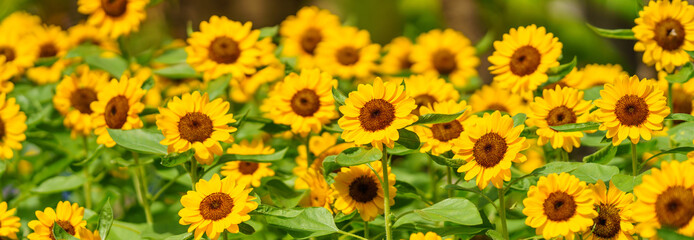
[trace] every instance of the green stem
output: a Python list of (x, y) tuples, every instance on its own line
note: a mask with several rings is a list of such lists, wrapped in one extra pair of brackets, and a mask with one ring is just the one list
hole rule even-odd
[(197, 160), (193, 157), (191, 160), (191, 166), (189, 170), (189, 174), (191, 179), (192, 185), (192, 190), (195, 191), (195, 186), (198, 181), (197, 170)]
[(631, 143), (632, 159), (632, 174), (633, 176), (637, 176), (638, 174), (638, 162), (637, 155), (636, 144)]
[(338, 233), (356, 238), (362, 240), (368, 240), (368, 239), (357, 235), (349, 232), (341, 231), (343, 230), (338, 230)]
[[(452, 185), (452, 167), (447, 167), (447, 173), (448, 185)], [(451, 198), (452, 198), (454, 194), (454, 190), (451, 188), (449, 188), (447, 192), (448, 192), (448, 197)]]
[(173, 178), (162, 187), (162, 188), (149, 200), (153, 202), (160, 197), (161, 194), (163, 194), (163, 192), (175, 183), (178, 178), (184, 175), (185, 174), (180, 174)]
[(153, 226), (153, 220), (148, 201), (146, 194), (147, 193), (147, 189), (143, 182), (144, 176), (143, 166), (141, 165), (139, 160), (139, 156), (136, 152), (132, 152), (132, 154), (136, 170), (134, 168), (135, 175), (134, 179), (135, 183), (136, 192), (142, 206), (144, 210), (146, 221), (149, 226)]
[(430, 159), (428, 165), (428, 173), (430, 177), (430, 179), (431, 187), (430, 185), (431, 191), (431, 198), (433, 202), (437, 202), (437, 194), (438, 196), (437, 189), (437, 182), (434, 167), (433, 162), (434, 161)]
[(499, 213), (501, 224), (501, 232), (504, 239), (508, 240), (509, 236), (507, 228), (506, 215), (506, 209), (504, 193), (505, 192), (503, 188), (499, 188), (498, 190), (499, 196)]
[(392, 236), (390, 218), (390, 205), (389, 180), (388, 169), (387, 152), (384, 146), (381, 162), (382, 160), (383, 182), (382, 186), (384, 193), (384, 216), (385, 226), (386, 240), (392, 240)]
[(222, 235), (224, 240), (228, 240), (228, 231), (224, 230), (226, 231), (223, 231)]
[[(673, 87), (673, 83), (668, 82), (667, 104), (670, 109), (671, 113), (674, 113), (674, 105), (672, 97), (673, 97), (673, 93), (672, 89)], [(670, 119), (671, 120), (666, 120), (666, 126), (669, 130), (670, 129), (672, 128), (674, 124), (674, 120)], [(673, 138), (669, 138), (669, 147), (672, 148), (674, 147), (674, 142)], [(671, 153), (671, 160), (675, 160), (675, 153)]]
[(563, 149), (560, 150), (561, 154), (561, 157), (563, 162), (568, 162), (570, 161), (569, 157), (568, 152)]
[(310, 168), (313, 163), (314, 159), (310, 151), (310, 142), (311, 134), (309, 133), (306, 137), (305, 145), (306, 147), (307, 165), (307, 169)]
[(364, 238), (367, 238), (368, 240), (369, 236), (369, 228), (368, 221), (364, 221)]
[[(85, 163), (84, 168), (84, 173), (86, 181), (83, 187), (85, 198), (85, 207), (88, 209), (92, 209), (91, 187), (91, 180), (92, 182), (91, 176), (89, 172), (89, 163)], [(83, 141), (85, 153), (85, 159), (89, 157), (88, 142), (87, 136), (83, 136)]]

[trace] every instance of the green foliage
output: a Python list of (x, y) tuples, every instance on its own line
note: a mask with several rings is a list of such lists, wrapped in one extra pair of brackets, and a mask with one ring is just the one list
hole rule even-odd
[(604, 29), (596, 27), (586, 23), (587, 26), (597, 34), (603, 37), (616, 39), (635, 40), (637, 40), (636, 39), (632, 30), (630, 29)]
[(290, 235), (295, 238), (303, 238), (318, 237), (338, 232), (339, 230), (335, 224), (331, 213), (327, 209), (320, 207), (313, 207), (309, 208), (305, 208), (297, 211), (295, 215), (267, 215), (266, 220), (269, 224), (284, 230)]
[(457, 113), (451, 114), (439, 114), (435, 113), (425, 114), (421, 116), (419, 116), (419, 119), (415, 122), (410, 125), (432, 124), (443, 123), (447, 123), (452, 121), (456, 119), (466, 111), (464, 110)]
[(167, 147), (159, 143), (165, 138), (160, 132), (141, 129), (126, 130), (114, 129), (108, 129), (108, 132), (112, 139), (119, 145), (127, 149), (132, 150), (137, 152), (161, 155), (167, 154)]
[(549, 127), (553, 129), (562, 132), (570, 132), (583, 131), (598, 130), (600, 123), (594, 122), (588, 122), (584, 123), (575, 123), (567, 124), (556, 126), (551, 126)]

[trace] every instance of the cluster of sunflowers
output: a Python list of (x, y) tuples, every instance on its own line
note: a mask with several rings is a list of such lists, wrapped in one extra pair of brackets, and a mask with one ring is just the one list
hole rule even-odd
[(630, 76), (618, 65), (588, 64), (579, 69), (575, 58), (562, 64), (562, 42), (543, 27), (532, 25), (513, 28), (494, 44), (488, 60), (493, 84), (482, 86), (476, 69), (485, 44), (474, 45), (461, 33), (451, 29), (431, 30), (412, 40), (400, 36), (382, 48), (371, 42), (369, 32), (341, 24), (337, 16), (316, 7), (305, 7), (275, 27), (260, 28), (214, 15), (194, 32), (190, 26), (187, 41), (174, 40), (158, 48), (138, 52), (124, 44), (145, 19), (149, 0), (78, 0), (78, 12), (89, 15), (87, 21), (64, 31), (59, 27), (43, 25), (40, 18), (24, 12), (15, 12), (0, 22), (0, 200), (0, 239), (178, 239), (279, 238), (356, 239), (505, 239), (536, 238), (592, 239), (677, 238), (694, 235), (694, 174), (694, 110), (694, 63), (694, 6), (680, 0), (651, 2), (640, 11), (633, 29), (609, 30), (592, 27), (604, 37), (637, 40), (633, 50), (643, 53), (643, 62), (659, 71), (657, 80)]

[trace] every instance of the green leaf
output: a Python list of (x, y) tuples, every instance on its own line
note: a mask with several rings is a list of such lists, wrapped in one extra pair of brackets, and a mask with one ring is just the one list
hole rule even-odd
[(586, 122), (584, 123), (577, 123), (567, 124), (556, 126), (551, 126), (549, 127), (553, 129), (560, 132), (572, 132), (581, 131), (598, 130), (600, 123), (594, 122)]
[(185, 62), (174, 65), (169, 66), (164, 68), (153, 70), (154, 74), (169, 78), (175, 79), (190, 78), (195, 78), (199, 77), (198, 73), (187, 63)]
[(167, 240), (186, 240), (193, 239), (193, 233), (182, 233), (184, 234), (173, 235), (175, 236), (170, 236), (164, 239)]
[(170, 153), (161, 157), (161, 164), (166, 167), (174, 167), (176, 166), (184, 163), (190, 161), (194, 154), (194, 151), (191, 149), (187, 151), (182, 153)]
[(266, 216), (266, 220), (269, 224), (284, 230), (291, 236), (294, 238), (306, 238), (322, 236), (338, 232), (339, 230), (335, 224), (332, 214), (327, 209), (320, 207), (303, 208), (298, 215), (293, 217), (271, 216)]
[(176, 49), (171, 49), (166, 51), (159, 56), (152, 60), (155, 62), (164, 64), (169, 65), (184, 63), (185, 63), (187, 58), (187, 54), (184, 48), (174, 48)]
[(495, 39), (495, 33), (492, 31), (487, 31), (487, 32), (475, 45), (476, 55), (480, 55), (483, 53), (488, 51), (491, 47), (492, 46)]
[(110, 231), (111, 227), (113, 223), (113, 211), (110, 203), (110, 199), (107, 199), (106, 203), (105, 203), (100, 212), (99, 217), (98, 228), (100, 236), (102, 240), (106, 239)]
[(412, 185), (406, 182), (398, 180), (396, 180), (395, 186), (397, 190), (397, 196), (399, 197), (403, 197), (416, 199), (420, 200), (424, 202), (428, 202), (427, 201), (423, 196), (425, 196), (425, 194), (417, 189)]
[(342, 166), (336, 162), (336, 159), (337, 155), (332, 155), (324, 158), (323, 162), (324, 176), (326, 176), (335, 171), (340, 169)]
[(688, 240), (694, 240), (694, 237), (690, 237), (679, 234), (675, 229), (669, 228), (662, 228), (657, 230), (658, 236), (662, 239), (669, 239)]
[(520, 135), (520, 137), (523, 137), (531, 139), (535, 138), (539, 138), (539, 137), (536, 133), (536, 132), (538, 128), (536, 127), (527, 127), (525, 128), (524, 128)]
[(273, 177), (262, 185), (266, 187), (270, 194), (270, 196), (273, 201), (278, 207), (285, 208), (291, 208), (296, 206), (299, 202), (309, 191), (304, 190), (296, 191), (292, 188), (288, 186), (280, 180)]
[(104, 145), (99, 145), (94, 151), (94, 152), (85, 159), (82, 161), (73, 163), (72, 165), (79, 166), (85, 165), (86, 164), (90, 162), (97, 157), (104, 151), (105, 147)]
[(57, 224), (53, 224), (53, 228), (52, 230), (54, 239), (69, 240), (77, 240), (79, 239), (75, 237), (66, 232), (61, 226)]
[(264, 27), (260, 29), (259, 39), (262, 39), (268, 37), (273, 37), (277, 35), (279, 30), (279, 26), (277, 25), (274, 26)]
[(257, 154), (251, 155), (229, 154), (225, 154), (220, 157), (219, 161), (222, 162), (235, 161), (258, 162), (272, 162), (277, 161), (283, 159), (288, 149), (289, 148), (285, 148), (275, 152), (271, 154)]
[(466, 226), (481, 224), (482, 223), (482, 219), (475, 205), (468, 200), (463, 198), (448, 198), (429, 207), (419, 210), (414, 210), (415, 213), (419, 215), (424, 219), (437, 222), (442, 221), (450, 222)]
[(665, 78), (669, 83), (684, 83), (688, 81), (693, 77), (694, 77), (694, 66), (691, 61), (686, 63), (686, 64), (681, 67), (678, 71), (672, 74), (667, 75)]
[(44, 57), (36, 59), (35, 66), (51, 66), (60, 58), (56, 57)]
[(144, 90), (148, 90), (152, 88), (155, 84), (155, 81), (153, 76), (149, 76), (143, 83), (141, 87)]
[(94, 68), (103, 70), (107, 72), (116, 78), (120, 78), (123, 73), (128, 69), (128, 62), (124, 59), (118, 56), (108, 58), (104, 58), (99, 56), (85, 56), (85, 61), (89, 66)]
[(343, 166), (351, 166), (364, 164), (379, 160), (382, 158), (382, 151), (377, 148), (368, 149), (360, 147), (354, 147), (343, 150), (340, 154), (337, 155), (335, 160), (338, 165)]
[(210, 82), (209, 83), (206, 91), (209, 95), (209, 99), (212, 100), (216, 98), (225, 94), (226, 90), (229, 85), (229, 82), (231, 78), (231, 74), (227, 74), (222, 76)]
[(602, 180), (608, 183), (613, 176), (619, 173), (619, 168), (615, 166), (606, 165), (594, 163), (585, 163), (577, 167), (574, 171), (570, 172), (582, 181), (589, 183), (594, 183), (598, 180)]
[(466, 111), (464, 110), (457, 113), (451, 114), (438, 114), (434, 113), (421, 115), (418, 120), (410, 125), (432, 124), (443, 123), (447, 123), (455, 120)]
[(692, 136), (694, 136), (694, 122), (685, 122), (680, 124), (679, 124), (667, 131), (670, 138), (679, 144), (686, 144), (688, 145), (692, 143)]
[(6, 169), (6, 161), (2, 160), (0, 160), (0, 177), (1, 177)]
[(613, 176), (611, 180), (617, 188), (618, 188), (622, 191), (627, 192), (632, 192), (634, 187), (639, 185), (641, 184), (643, 175), (648, 174), (650, 173), (648, 171), (636, 176), (634, 176), (622, 174), (617, 174)]
[(428, 153), (427, 155), (436, 163), (443, 166), (451, 167), (455, 169), (456, 169), (463, 165), (463, 160), (457, 159), (453, 159), (440, 156), (434, 155)]
[(159, 143), (165, 138), (159, 131), (155, 131), (140, 129), (127, 130), (115, 129), (107, 129), (110, 136), (117, 144), (127, 149), (143, 153), (162, 155), (168, 154), (167, 147)]
[(68, 51), (64, 58), (68, 58), (81, 57), (94, 56), (98, 55), (103, 51), (99, 46), (87, 43), (78, 46)]
[(409, 130), (402, 128), (404, 129), (398, 129), (399, 137), (395, 142), (400, 144), (409, 149), (417, 149), (419, 148), (421, 143), (417, 134)]
[(332, 91), (333, 97), (336, 103), (340, 106), (345, 105), (345, 101), (347, 98), (340, 90), (334, 87), (333, 86)]
[(690, 152), (694, 151), (694, 147), (690, 146), (686, 146), (688, 147), (681, 147), (673, 148), (668, 150), (662, 151), (652, 156), (643, 162), (648, 162), (652, 159), (658, 156), (665, 154), (678, 153), (682, 154), (686, 154)]
[(152, 107), (145, 107), (145, 109), (138, 115), (143, 116), (145, 116), (153, 114), (158, 114), (159, 112), (160, 111), (156, 108)]
[(48, 179), (44, 181), (37, 187), (32, 190), (32, 192), (42, 194), (48, 194), (71, 190), (79, 187), (83, 185), (87, 180), (81, 175), (71, 175), (69, 176), (56, 176)]
[(546, 86), (560, 81), (561, 80), (567, 75), (576, 67), (577, 63), (577, 59), (574, 55), (574, 57), (571, 62), (554, 67), (550, 68), (548, 72), (549, 77), (547, 81), (541, 85), (541, 89)]
[(570, 172), (576, 169), (581, 165), (584, 163), (574, 162), (551, 162), (542, 167), (539, 168), (533, 171), (533, 174), (546, 175), (548, 175), (554, 173)]
[(518, 113), (512, 117), (514, 123), (514, 127), (519, 125), (524, 124), (527, 118), (527, 115), (523, 113)]
[(255, 229), (250, 225), (244, 222), (242, 222), (238, 224), (239, 229), (239, 233), (240, 232), (247, 235), (253, 235), (251, 234), (255, 233)]
[(619, 147), (613, 147), (613, 145), (611, 144), (606, 145), (606, 146), (590, 155), (586, 156), (583, 158), (583, 162), (592, 163), (599, 163), (604, 164), (608, 162), (614, 158), (617, 152), (618, 148)]
[(674, 113), (669, 115), (664, 119), (669, 120), (676, 120), (685, 121), (689, 122), (694, 121), (694, 116), (690, 114), (682, 113)]
[(489, 237), (493, 240), (503, 240), (505, 239), (503, 235), (497, 231), (493, 230), (489, 230), (484, 234)]
[(637, 40), (636, 39), (632, 30), (630, 29), (604, 29), (593, 26), (591, 24), (587, 24), (588, 27), (592, 30), (599, 35), (603, 37), (616, 39), (635, 40)]

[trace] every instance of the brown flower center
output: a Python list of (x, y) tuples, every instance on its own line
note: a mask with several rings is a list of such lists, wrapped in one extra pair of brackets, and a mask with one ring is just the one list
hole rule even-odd
[(488, 111), (489, 110), (494, 111), (506, 112), (507, 113), (509, 112), (505, 105), (498, 103), (493, 103), (487, 106)]
[(228, 37), (218, 37), (212, 41), (209, 47), (208, 52), (209, 58), (214, 61), (221, 64), (231, 64), (237, 61), (241, 53), (240, 49), (237, 42), (232, 39)]
[(654, 39), (659, 46), (668, 51), (676, 50), (680, 48), (683, 44), (685, 39), (685, 30), (680, 22), (671, 18), (666, 19), (661, 21), (656, 24), (654, 30)]
[(673, 113), (682, 113), (691, 114), (692, 110), (692, 100), (694, 96), (688, 94), (684, 91), (681, 89), (676, 89), (678, 90), (673, 89), (672, 99), (673, 103)]
[(0, 140), (1, 140), (5, 137), (6, 133), (5, 124), (3, 120), (1, 118), (0, 120)]
[(539, 65), (541, 61), (541, 55), (538, 50), (534, 47), (530, 46), (524, 46), (517, 49), (513, 54), (509, 63), (511, 72), (518, 76), (523, 76), (531, 74), (535, 72)]
[(70, 104), (76, 109), (82, 113), (87, 114), (91, 114), (92, 112), (90, 105), (93, 102), (97, 100), (97, 95), (95, 91), (89, 88), (81, 88), (74, 91), (70, 96)]
[(113, 17), (119, 17), (125, 13), (127, 9), (128, 0), (101, 0), (101, 2), (102, 8), (106, 14), (107, 15)]
[(473, 155), (477, 164), (483, 167), (488, 168), (495, 166), (504, 158), (506, 151), (508, 147), (505, 139), (498, 134), (493, 132), (484, 135), (477, 140), (474, 145), (473, 150)]
[[(60, 220), (55, 222), (59, 225), (57, 226), (59, 226), (69, 234), (74, 236), (76, 233), (75, 227), (71, 225), (69, 221)], [(50, 235), (51, 239), (55, 240), (55, 237), (51, 231), (51, 233)]]
[(320, 97), (316, 94), (314, 90), (308, 89), (302, 89), (294, 94), (290, 102), (290, 105), (293, 111), (298, 115), (305, 117), (313, 116), (313, 114), (319, 110), (320, 106)]
[(300, 41), (302, 49), (307, 53), (311, 55), (314, 55), (315, 48), (316, 48), (318, 44), (322, 41), (322, 36), (320, 30), (319, 30), (315, 28), (309, 28), (307, 29), (306, 29)]
[(548, 125), (551, 126), (556, 126), (573, 123), (576, 123), (577, 118), (574, 112), (570, 109), (565, 106), (558, 106), (560, 107), (556, 107), (550, 111), (545, 119), (546, 120)]
[(618, 100), (616, 104), (615, 110), (615, 114), (617, 118), (623, 125), (630, 126), (637, 126), (645, 122), (649, 114), (648, 106), (644, 99), (635, 95), (625, 95)]
[(52, 43), (46, 43), (40, 46), (39, 58), (49, 57), (53, 57), (56, 56), (58, 51), (56, 46)]
[(432, 124), (434, 125), (431, 128), (432, 133), (434, 138), (440, 141), (445, 142), (454, 139), (458, 138), (463, 131), (463, 127), (459, 121), (455, 120), (447, 123)]
[(409, 53), (405, 54), (400, 58), (400, 69), (403, 70), (410, 69), (413, 64), (410, 60), (409, 57)]
[(5, 62), (9, 62), (13, 61), (16, 57), (14, 49), (9, 47), (0, 47), (0, 55), (6, 56), (5, 57)]
[(238, 167), (239, 170), (242, 174), (247, 175), (251, 175), (256, 172), (256, 171), (259, 167), (259, 164), (255, 162), (240, 161)]
[(362, 128), (368, 131), (373, 132), (384, 129), (389, 126), (395, 119), (395, 109), (393, 105), (387, 101), (382, 99), (373, 99), (366, 103), (360, 110), (359, 120), (361, 124)]
[(451, 73), (456, 69), (457, 65), (456, 59), (454, 54), (450, 51), (446, 49), (440, 49), (434, 53), (432, 57), (433, 65), (438, 72), (443, 75), (447, 75)]
[(417, 106), (412, 112), (412, 114), (414, 114), (418, 116), (420, 115), (420, 108), (423, 106), (429, 106), (432, 104), (437, 102), (436, 98), (428, 94), (422, 94), (415, 97), (414, 96), (415, 103)]
[(233, 199), (227, 194), (220, 192), (216, 192), (207, 196), (200, 202), (199, 209), (203, 219), (208, 220), (216, 221), (225, 218), (230, 213), (231, 213), (234, 206)]
[(543, 204), (544, 211), (547, 218), (553, 221), (565, 221), (571, 218), (575, 214), (577, 206), (575, 202), (573, 197), (564, 192), (557, 191), (550, 194)]
[(359, 58), (360, 58), (358, 50), (350, 46), (345, 46), (337, 51), (336, 56), (339, 63), (343, 65), (352, 65), (358, 62)]
[(378, 188), (378, 184), (373, 177), (366, 175), (357, 178), (352, 181), (349, 186), (349, 195), (356, 201), (362, 203), (370, 202), (377, 196)]
[(687, 189), (680, 186), (675, 186), (669, 188), (658, 196), (655, 203), (655, 209), (658, 220), (662, 225), (678, 228), (684, 227), (686, 225), (691, 221), (694, 216), (694, 196), (691, 189)]
[(210, 137), (213, 132), (213, 123), (209, 116), (205, 114), (198, 112), (192, 112), (188, 113), (180, 119), (178, 126), (181, 137), (182, 138), (192, 143), (197, 142), (203, 142)]
[(113, 97), (107, 104), (104, 113), (105, 121), (108, 127), (112, 129), (119, 129), (126, 123), (128, 115), (129, 108), (128, 99), (120, 94), (119, 96)]
[(621, 229), (621, 224), (620, 226), (621, 219), (619, 214), (620, 210), (613, 206), (601, 204), (596, 207), (596, 211), (598, 212), (598, 217), (593, 219), (594, 222), (593, 233), (597, 236), (604, 239), (610, 239), (615, 236), (619, 233)]

